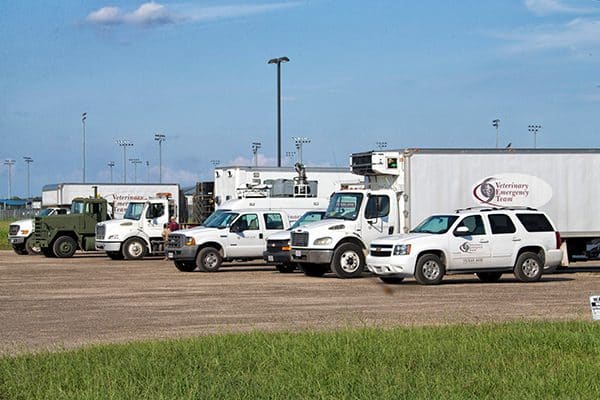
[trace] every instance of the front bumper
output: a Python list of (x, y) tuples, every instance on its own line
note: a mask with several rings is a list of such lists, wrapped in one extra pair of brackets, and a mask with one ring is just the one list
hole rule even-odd
[(286, 264), (290, 262), (291, 261), (290, 252), (288, 251), (280, 251), (278, 252), (267, 251), (263, 252), (263, 258), (267, 263), (278, 264)]
[(165, 249), (165, 253), (168, 258), (172, 260), (183, 261), (195, 261), (197, 252), (198, 246), (193, 246), (173, 247), (167, 246)]
[(15, 245), (21, 244), (25, 243), (25, 242), (27, 238), (25, 237), (20, 236), (16, 236), (10, 237), (10, 235), (8, 239), (10, 244)]
[(96, 250), (104, 251), (109, 252), (117, 252), (121, 250), (121, 242), (96, 241), (95, 242), (95, 246)]
[(414, 263), (411, 257), (403, 256), (381, 257), (374, 257), (370, 255), (366, 259), (367, 269), (376, 275), (385, 276), (410, 277), (414, 275)]
[(330, 264), (332, 260), (333, 256), (333, 250), (302, 249), (297, 249), (293, 248), (290, 252), (291, 257), (291, 261), (296, 262), (302, 263), (317, 264)]

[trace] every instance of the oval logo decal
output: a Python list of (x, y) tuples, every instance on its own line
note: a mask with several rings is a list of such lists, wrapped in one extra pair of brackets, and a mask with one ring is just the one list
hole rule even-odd
[(514, 207), (518, 206), (538, 208), (548, 203), (552, 197), (552, 189), (550, 185), (538, 177), (522, 174), (505, 173), (483, 178), (473, 186), (472, 193), (474, 200), (481, 205), (486, 205), (502, 207)]

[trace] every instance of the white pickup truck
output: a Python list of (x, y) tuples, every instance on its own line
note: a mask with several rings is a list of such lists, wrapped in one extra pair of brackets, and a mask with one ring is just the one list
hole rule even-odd
[[(41, 254), (41, 249), (33, 245), (34, 219), (26, 219), (12, 222), (9, 227), (8, 239), (15, 252), (20, 255), (34, 255)], [(50, 207), (41, 210), (38, 215), (40, 217), (53, 215), (66, 214), (70, 211), (67, 209), (55, 207)]]
[(177, 269), (184, 272), (200, 271), (205, 272), (217, 272), (224, 261), (262, 259), (267, 238), (273, 233), (286, 229), (290, 226), (288, 217), (285, 212), (272, 210), (248, 209), (223, 211), (218, 210), (206, 219), (201, 227), (176, 231), (168, 236), (168, 241), (165, 247), (165, 251), (168, 258), (173, 261)]
[(484, 282), (495, 282), (505, 273), (513, 272), (518, 281), (527, 282), (539, 281), (546, 267), (552, 268), (558, 266), (562, 260), (561, 240), (560, 235), (548, 217), (542, 212), (529, 208), (486, 208), (477, 210), (472, 209), (458, 210), (452, 213), (434, 215), (427, 218), (408, 234), (386, 236), (373, 240), (370, 244), (370, 251), (366, 261), (368, 269), (387, 283), (399, 283), (406, 277), (414, 277), (421, 284), (431, 285), (440, 283), (445, 274), (455, 274), (474, 273)]

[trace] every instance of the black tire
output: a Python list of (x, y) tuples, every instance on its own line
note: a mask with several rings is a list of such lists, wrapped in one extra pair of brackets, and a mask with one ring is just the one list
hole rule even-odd
[(41, 253), (41, 247), (35, 245), (35, 238), (31, 235), (25, 242), (25, 248), (26, 254), (33, 255), (40, 255)]
[(404, 278), (405, 277), (390, 277), (380, 276), (379, 279), (383, 282), (389, 284), (399, 284), (403, 282)]
[(42, 247), (41, 250), (42, 254), (46, 257), (50, 258), (55, 257), (55, 255), (51, 248), (47, 247)]
[(23, 243), (18, 245), (14, 245), (12, 246), (15, 253), (19, 255), (27, 255), (28, 253), (25, 248)]
[(515, 265), (514, 270), (514, 274), (517, 279), (522, 282), (535, 282), (540, 280), (543, 273), (543, 264), (540, 258), (536, 253), (530, 252), (523, 252), (518, 258)]
[(334, 251), (332, 263), (332, 271), (340, 278), (355, 278), (361, 276), (365, 266), (365, 258), (363, 250), (359, 245), (352, 243), (345, 243), (341, 245)]
[(425, 285), (435, 285), (441, 282), (445, 273), (445, 267), (439, 257), (433, 254), (425, 254), (418, 259), (414, 275), (418, 283)]
[(143, 259), (147, 252), (146, 245), (142, 239), (133, 237), (129, 239), (123, 244), (122, 249), (122, 253), (123, 257), (127, 260), (138, 260)]
[(124, 258), (122, 253), (117, 251), (112, 251), (106, 253), (108, 257), (112, 260), (123, 260), (123, 258)]
[(72, 257), (77, 249), (77, 243), (72, 237), (68, 236), (61, 236), (55, 240), (52, 247), (52, 250), (55, 256), (59, 258), (68, 258)]
[(291, 264), (280, 264), (276, 265), (277, 270), (281, 273), (291, 273), (295, 271), (296, 270), (296, 266), (295, 265), (290, 263)]
[(194, 262), (174, 261), (174, 263), (177, 269), (182, 272), (193, 272), (197, 267), (195, 263)]
[(489, 283), (497, 282), (501, 277), (503, 273), (501, 272), (477, 272), (476, 275), (481, 281)]
[(222, 257), (219, 251), (212, 247), (207, 247), (200, 250), (196, 258), (196, 265), (197, 269), (203, 272), (217, 272), (222, 264)]
[(306, 276), (317, 277), (321, 277), (326, 273), (327, 273), (329, 268), (325, 265), (319, 264), (310, 264), (304, 263), (299, 265), (300, 268)]

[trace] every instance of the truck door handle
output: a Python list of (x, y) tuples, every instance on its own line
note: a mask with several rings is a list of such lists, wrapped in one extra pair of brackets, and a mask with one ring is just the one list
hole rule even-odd
[(516, 237), (515, 237), (511, 240), (513, 241), (517, 242), (515, 241), (520, 241), (523, 239)]
[(263, 239), (263, 233), (260, 233), (259, 236), (260, 239)]
[(489, 243), (489, 240), (485, 239), (482, 239), (478, 242), (483, 243)]

